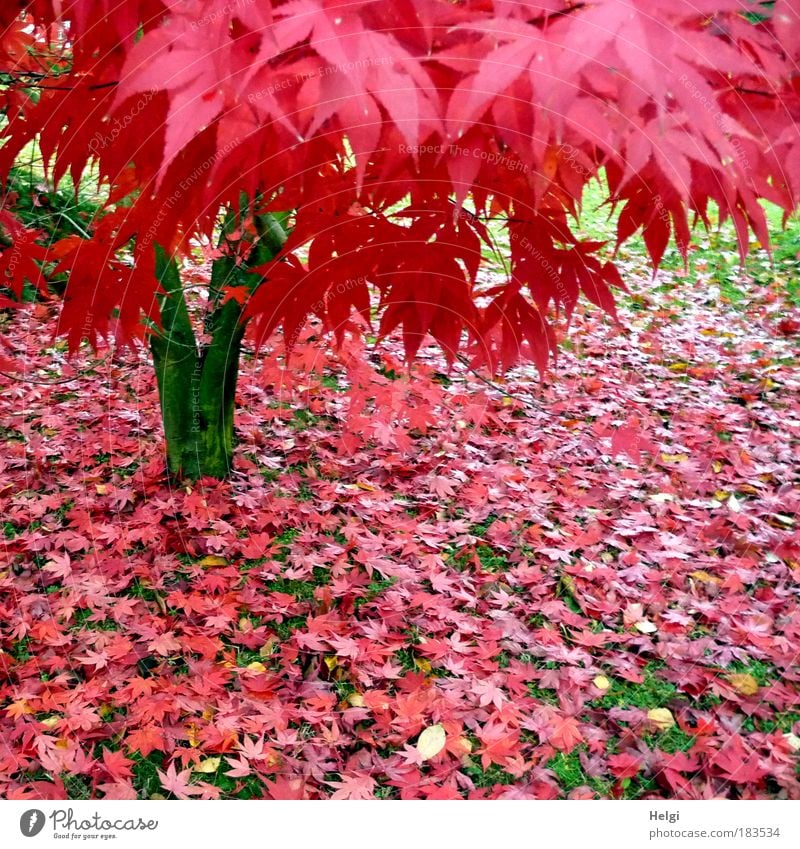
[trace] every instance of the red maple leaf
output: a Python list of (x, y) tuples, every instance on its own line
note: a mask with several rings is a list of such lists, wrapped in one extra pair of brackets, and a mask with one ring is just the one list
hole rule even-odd
[(767, 775), (767, 771), (760, 766), (758, 754), (747, 747), (739, 734), (734, 734), (727, 740), (718, 753), (711, 758), (710, 763), (716, 773), (726, 780), (739, 784), (757, 783)]
[(203, 792), (202, 788), (188, 784), (192, 773), (191, 767), (178, 772), (176, 771), (174, 762), (171, 762), (166, 771), (157, 770), (158, 776), (164, 789), (172, 793), (179, 799), (188, 799), (194, 796), (200, 796)]
[(583, 742), (584, 738), (581, 732), (579, 722), (573, 717), (557, 717), (552, 720), (551, 731), (547, 739), (556, 749), (567, 753), (573, 750), (579, 743)]

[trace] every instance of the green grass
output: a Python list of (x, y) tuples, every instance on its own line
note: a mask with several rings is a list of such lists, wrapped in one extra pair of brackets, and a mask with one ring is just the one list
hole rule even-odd
[(364, 605), (374, 601), (380, 595), (396, 583), (397, 579), (393, 577), (384, 579), (375, 579), (366, 587), (364, 596), (357, 599), (354, 603), (355, 611)]
[(275, 545), (288, 546), (300, 535), (300, 530), (295, 528), (291, 528), (286, 530), (276, 537), (274, 541)]
[(770, 719), (748, 717), (743, 724), (744, 729), (748, 731), (755, 730), (765, 733), (774, 733), (776, 732), (784, 734), (793, 732), (794, 726), (800, 722), (800, 712), (791, 711), (781, 713), (777, 713)]
[(289, 555), (291, 546), (294, 541), (301, 533), (299, 529), (293, 528), (289, 528), (273, 539), (273, 555), (274, 559), (280, 562), (285, 562)]
[[(256, 776), (251, 776), (241, 779), (234, 779), (226, 775), (225, 771), (229, 768), (223, 756), (216, 773), (198, 775), (200, 779), (220, 789), (222, 797), (245, 799), (264, 799), (264, 783)], [(137, 752), (130, 756), (134, 763), (132, 767), (133, 785), (140, 799), (149, 799), (154, 796), (161, 797), (165, 794), (156, 771), (164, 769), (163, 754), (154, 751), (145, 759)], [(89, 798), (87, 797), (70, 797), (74, 798)]]
[(288, 618), (280, 622), (274, 621), (266, 623), (276, 634), (281, 641), (288, 640), (295, 631), (306, 627), (307, 621), (307, 617), (303, 616), (297, 616)]
[(296, 409), (294, 411), (292, 420), (289, 422), (289, 426), (298, 430), (303, 430), (314, 426), (319, 422), (319, 418), (310, 413), (307, 409)]
[(130, 584), (125, 594), (131, 596), (150, 602), (155, 602), (158, 597), (157, 592), (151, 588), (144, 585), (137, 576)]
[[(329, 577), (330, 573), (326, 570), (316, 567), (314, 571), (321, 573), (318, 577), (315, 573), (315, 581), (309, 581), (281, 578), (274, 579), (265, 585), (268, 590), (292, 595), (299, 601), (312, 599), (316, 588), (329, 583)], [(325, 577), (321, 576), (323, 572)]]
[(487, 518), (482, 521), (471, 526), (469, 530), (469, 533), (477, 537), (482, 537), (487, 533), (489, 529), (500, 517), (494, 514), (490, 514)]
[(95, 612), (89, 608), (78, 608), (75, 613), (73, 621), (74, 627), (100, 631), (115, 631), (119, 629), (118, 624), (113, 620), (106, 618), (102, 620), (94, 621), (89, 621)]
[(671, 754), (680, 751), (688, 751), (692, 746), (696, 739), (694, 736), (683, 731), (676, 725), (665, 731), (654, 734), (645, 734), (641, 737), (650, 749), (658, 749)]
[(451, 565), (460, 572), (473, 567), (474, 557), (476, 555), (481, 566), (486, 572), (501, 573), (508, 570), (508, 560), (505, 554), (497, 551), (488, 544), (479, 544), (473, 548), (471, 546), (460, 550), (456, 553), (451, 548), (449, 552)]
[(686, 699), (684, 695), (679, 692), (675, 685), (659, 677), (659, 671), (665, 667), (662, 662), (654, 661), (647, 664), (642, 670), (644, 679), (642, 683), (636, 683), (617, 678), (609, 678), (611, 685), (604, 695), (590, 703), (605, 709), (612, 707), (636, 707), (647, 710), (666, 706), (668, 702), (678, 699)]
[(558, 705), (559, 701), (557, 693), (554, 689), (546, 688), (541, 688), (533, 683), (528, 683), (526, 686), (531, 696), (541, 702), (553, 705)]
[[(265, 784), (256, 776), (251, 776), (241, 779), (234, 779), (224, 774), (223, 770), (228, 768), (223, 758), (219, 768), (215, 774), (202, 776), (203, 780), (219, 788), (224, 797), (246, 800), (265, 799)], [(237, 793), (237, 787), (240, 788)]]
[(554, 774), (565, 795), (578, 787), (589, 786), (599, 797), (607, 797), (610, 786), (609, 782), (590, 777), (585, 772), (580, 761), (580, 753), (587, 749), (582, 745), (568, 753), (559, 753), (545, 764)]
[(395, 652), (394, 656), (400, 664), (404, 671), (408, 671), (413, 672), (417, 671), (417, 661), (420, 659), (412, 647), (404, 647)]
[(774, 681), (777, 676), (775, 668), (771, 665), (756, 659), (750, 659), (746, 662), (742, 661), (734, 661), (725, 671), (729, 673), (739, 673), (752, 675), (756, 680), (760, 688)]
[(470, 756), (465, 759), (465, 763), (461, 766), (461, 771), (469, 777), (478, 788), (491, 788), (497, 785), (513, 785), (519, 781), (496, 764), (491, 764), (484, 769), (481, 765), (479, 759), (475, 757)]
[(493, 572), (503, 572), (507, 570), (508, 566), (508, 561), (506, 555), (497, 551), (490, 546), (481, 544), (477, 546), (476, 552), (482, 566), (486, 571)]
[(158, 768), (163, 770), (163, 755), (159, 752), (152, 752), (145, 758), (136, 752), (130, 756), (134, 763), (131, 769), (133, 775), (132, 782), (140, 799), (148, 799), (154, 794), (162, 794), (162, 787), (157, 772)]

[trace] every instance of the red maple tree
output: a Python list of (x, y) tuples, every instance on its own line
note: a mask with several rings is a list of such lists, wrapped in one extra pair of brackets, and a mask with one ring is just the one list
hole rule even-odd
[[(451, 359), (463, 349), (474, 368), (505, 369), (528, 356), (543, 370), (556, 343), (549, 318), (552, 309), (570, 315), (580, 293), (613, 315), (613, 288), (624, 285), (616, 266), (600, 255), (601, 242), (581, 240), (574, 231), (585, 184), (603, 174), (610, 207), (620, 207), (618, 245), (641, 230), (653, 264), (658, 265), (671, 237), (685, 256), (694, 222), (709, 224), (710, 203), (735, 224), (743, 255), (752, 231), (763, 246), (769, 244), (762, 197), (792, 211), (800, 193), (799, 2), (744, 3), (739, 0), (540, 0), (399, 0), (389, 3), (313, 0), (234, 2), (227, 0), (31, 0), (0, 10), (0, 97), (3, 113), (0, 173), (5, 178), (31, 145), (38, 147), (51, 181), (98, 179), (106, 201), (86, 233), (52, 241), (20, 224), (8, 199), (0, 213), (3, 249), (0, 262), (9, 290), (19, 298), (25, 279), (47, 294), (49, 277), (67, 275), (59, 326), (74, 348), (85, 338), (97, 346), (113, 334), (120, 344), (148, 338), (158, 374), (170, 470), (178, 476), (224, 476), (231, 466), (236, 378), (243, 335), (248, 328), (258, 345), (281, 327), (289, 350), (311, 316), (336, 335), (361, 331), (379, 314), (378, 337), (400, 330), (410, 358), (430, 335)], [(200, 244), (214, 260), (203, 335), (192, 324), (180, 275), (181, 263)], [(495, 249), (487, 219), (504, 225), (510, 247), (507, 279), (498, 286), (481, 282), (482, 252)]]

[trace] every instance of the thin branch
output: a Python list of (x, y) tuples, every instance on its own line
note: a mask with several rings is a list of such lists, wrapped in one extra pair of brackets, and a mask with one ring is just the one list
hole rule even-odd
[(773, 99), (777, 97), (777, 93), (748, 88), (743, 86), (734, 86), (733, 90), (740, 93), (762, 96)]
[(0, 75), (9, 78), (8, 85), (18, 85), (24, 88), (34, 88), (40, 90), (51, 90), (72, 91), (80, 89), (90, 90), (100, 90), (119, 85), (119, 81), (112, 81), (101, 83), (95, 83), (83, 86), (77, 85), (70, 86), (44, 85), (39, 82), (25, 81), (34, 80), (40, 81), (50, 79), (59, 79), (57, 75), (43, 73), (32, 71), (21, 71), (15, 72), (0, 70)]
[(473, 368), (466, 357), (460, 354), (456, 354), (456, 358), (476, 377), (487, 386), (505, 396), (529, 408), (539, 410), (539, 406), (530, 401), (527, 401), (509, 392), (493, 381), (492, 381)]
[(106, 363), (111, 355), (110, 354), (92, 366), (90, 366), (85, 369), (77, 371), (75, 375), (71, 377), (52, 381), (43, 381), (25, 377), (18, 374), (13, 374), (0, 370), (0, 375), (20, 383), (32, 384), (44, 386), (53, 386), (65, 384), (78, 380), (88, 375), (95, 373), (97, 368)]
[(543, 24), (545, 25), (551, 21), (571, 14), (584, 8), (588, 3), (582, 2), (577, 2), (567, 8), (544, 14), (536, 18), (529, 20), (528, 23), (536, 25)]

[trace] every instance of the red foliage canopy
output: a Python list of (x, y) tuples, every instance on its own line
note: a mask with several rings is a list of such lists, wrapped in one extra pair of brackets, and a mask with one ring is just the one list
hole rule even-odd
[[(381, 336), (402, 327), (408, 356), (431, 334), (450, 356), (466, 338), (476, 362), (506, 368), (524, 354), (543, 366), (554, 343), (545, 318), (551, 306), (570, 314), (580, 292), (605, 310), (613, 310), (611, 287), (622, 285), (617, 269), (598, 257), (599, 243), (581, 241), (572, 230), (586, 183), (604, 170), (611, 205), (621, 205), (619, 243), (641, 229), (653, 263), (659, 263), (671, 236), (685, 254), (693, 221), (707, 221), (710, 201), (735, 222), (743, 253), (752, 230), (763, 245), (769, 241), (760, 197), (792, 210), (800, 194), (799, 1), (768, 4), (726, 0), (540, 0), (392, 0), (291, 0), (284, 2), (225, 0), (33, 0), (0, 10), (3, 127), (0, 172), (5, 177), (27, 144), (36, 141), (54, 181), (97, 175), (108, 191), (107, 213), (94, 223), (90, 238), (72, 237), (48, 246), (2, 211), (5, 246), (0, 263), (17, 295), (45, 259), (70, 273), (61, 325), (75, 343), (84, 335), (96, 341), (108, 331), (110, 315), (119, 340), (142, 335), (141, 314), (157, 317), (154, 245), (185, 255), (193, 240), (211, 240), (222, 208), (255, 198), (263, 211), (292, 211), (292, 233), (281, 255), (255, 277), (246, 313), (259, 340), (281, 325), (290, 344), (312, 312), (339, 334), (354, 327), (353, 314), (369, 318), (371, 293), (380, 293)], [(507, 219), (511, 252), (508, 281), (495, 287), (480, 286), (481, 251), (491, 244), (484, 219)]]

